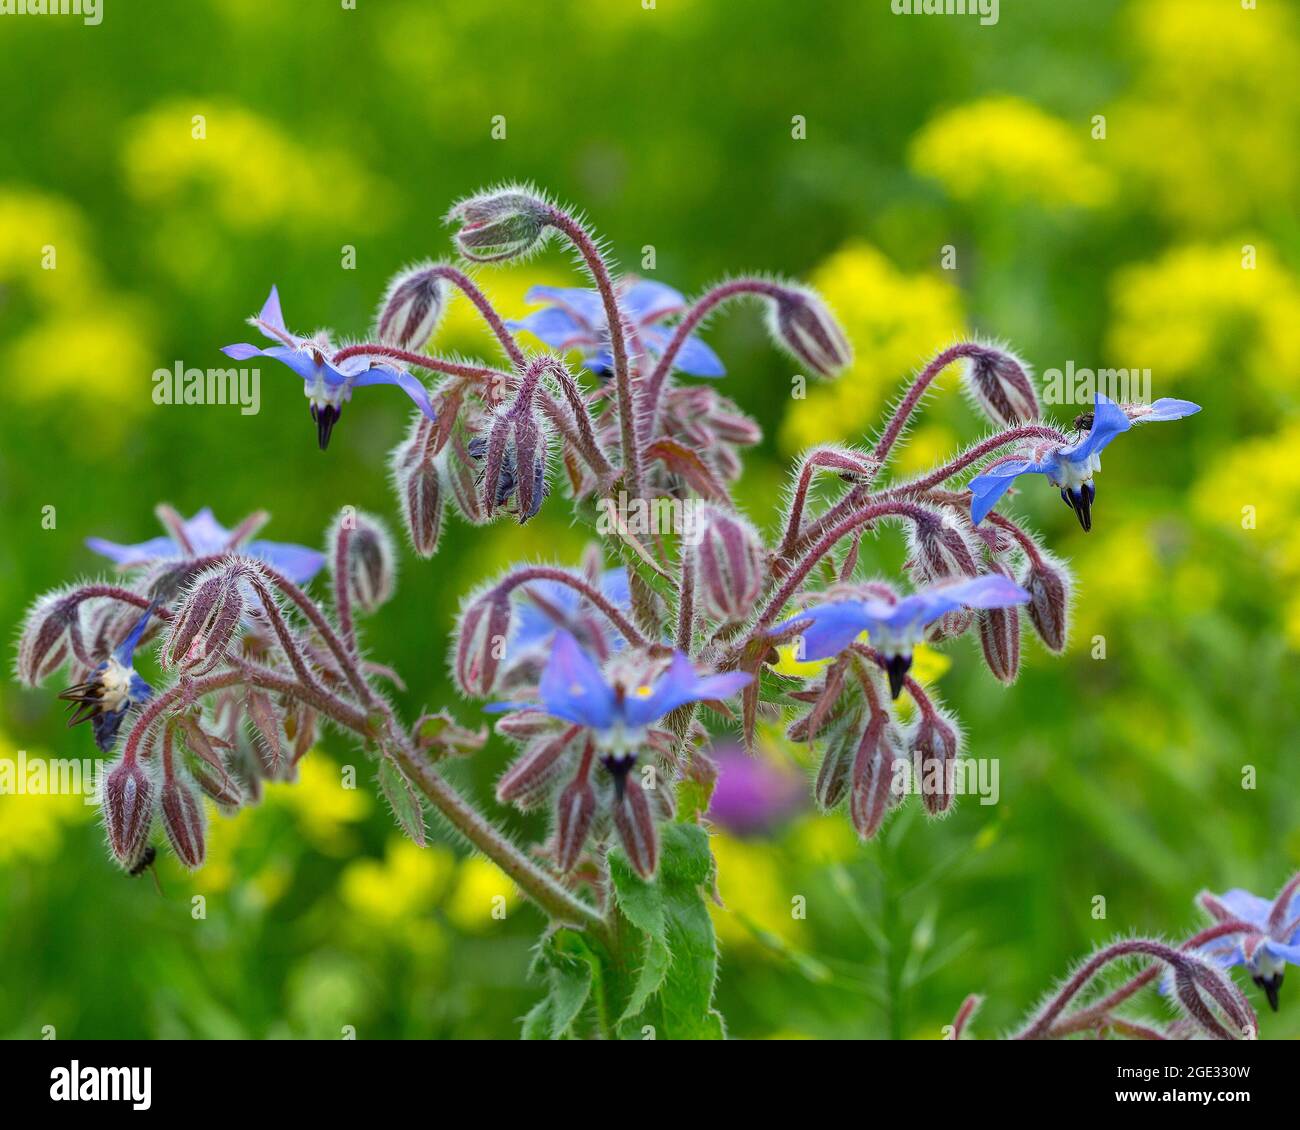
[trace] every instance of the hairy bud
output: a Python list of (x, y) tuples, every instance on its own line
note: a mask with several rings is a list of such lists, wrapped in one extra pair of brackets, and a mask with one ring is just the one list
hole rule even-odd
[(786, 287), (774, 300), (770, 312), (769, 327), (776, 341), (790, 353), (796, 361), (810, 368), (816, 375), (827, 378), (835, 377), (853, 362), (852, 349), (845, 334), (825, 303), (815, 292), (805, 288)]
[(828, 733), (826, 746), (814, 785), (814, 796), (819, 807), (824, 811), (830, 811), (840, 804), (848, 788), (850, 773), (862, 734), (862, 722), (860, 712), (853, 710), (835, 722)]
[(331, 563), (336, 572), (335, 584), (341, 583), (337, 573), (340, 568), (344, 569), (350, 598), (366, 613), (373, 612), (392, 596), (395, 583), (395, 564), (391, 538), (382, 522), (373, 516), (359, 512), (345, 511), (331, 531)]
[(647, 797), (637, 780), (635, 774), (631, 774), (625, 779), (623, 797), (615, 802), (613, 810), (614, 823), (621, 843), (634, 870), (643, 878), (650, 878), (656, 869), (658, 844), (653, 814)]
[(751, 614), (767, 574), (764, 546), (758, 533), (747, 520), (732, 512), (708, 505), (700, 516), (701, 534), (696, 556), (699, 594), (708, 613), (712, 618), (726, 622), (742, 620)]
[(863, 734), (854, 759), (851, 772), (850, 815), (859, 836), (864, 839), (872, 838), (879, 829), (893, 802), (894, 765), (899, 755), (897, 735), (893, 726), (884, 714), (873, 714)]
[(1008, 351), (986, 347), (968, 357), (964, 374), (967, 389), (986, 414), (995, 422), (1006, 428), (1040, 419), (1041, 412), (1033, 382), (1025, 364)]
[(550, 438), (539, 416), (528, 407), (512, 409), (497, 415), (486, 438), (476, 438), (467, 445), (470, 456), (482, 463), (482, 507), (489, 516), (498, 508), (507, 508), (522, 525), (538, 513), (548, 492), (545, 477)]
[(434, 265), (426, 262), (402, 270), (391, 278), (376, 320), (376, 335), (380, 343), (409, 351), (420, 351), (433, 336), (447, 303), (448, 285)]
[(457, 629), (453, 668), (456, 680), (462, 692), (473, 697), (487, 697), (492, 693), (510, 629), (511, 607), (508, 596), (495, 587), (483, 592), (469, 601), (462, 611)]
[(198, 868), (203, 862), (205, 855), (205, 835), (206, 819), (202, 802), (191, 787), (177, 773), (165, 777), (159, 800), (159, 808), (165, 833), (178, 859), (190, 870)]
[(596, 796), (587, 778), (585, 774), (577, 776), (560, 792), (556, 808), (556, 839), (557, 865), (563, 873), (571, 870), (579, 859), (592, 824), (596, 807)]
[(466, 258), (481, 262), (494, 262), (521, 258), (538, 250), (543, 246), (550, 229), (550, 212), (546, 202), (520, 189), (506, 188), (470, 197), (453, 207), (446, 218), (449, 223), (458, 223), (460, 227), (455, 236), (457, 247)]
[(271, 699), (264, 691), (249, 688), (244, 703), (245, 712), (249, 725), (255, 753), (263, 775), (268, 779), (273, 780), (280, 778), (285, 766), (282, 719)]
[[(1009, 684), (1015, 682), (1018, 675), (1020, 658), (1020, 623), (1018, 606), (984, 609), (978, 612), (979, 633), (984, 657), (988, 668), (999, 681)], [(998, 567), (997, 571), (1007, 575), (1005, 570)]]
[(1021, 585), (1031, 595), (1027, 608), (1030, 620), (1043, 643), (1051, 652), (1059, 654), (1065, 649), (1068, 636), (1069, 610), (1072, 582), (1067, 568), (1058, 560), (1040, 551), (1040, 560), (1030, 562)]
[(126, 868), (135, 866), (146, 846), (152, 821), (155, 788), (149, 774), (137, 761), (123, 759), (108, 772), (103, 785), (103, 816), (111, 850), (119, 862)]
[(923, 804), (930, 816), (939, 816), (950, 810), (954, 794), (953, 770), (961, 747), (960, 731), (952, 718), (942, 711), (933, 708), (922, 711), (911, 736), (914, 772), (919, 785)]
[(40, 597), (28, 612), (19, 641), (16, 671), (20, 680), (27, 685), (35, 686), (59, 669), (68, 658), (71, 632), (75, 631), (78, 612), (75, 600), (70, 600), (66, 592), (56, 591)]
[(539, 805), (549, 794), (564, 764), (564, 757), (578, 731), (578, 727), (571, 727), (560, 735), (540, 738), (532, 742), (505, 772), (498, 782), (496, 792), (497, 799), (526, 811)]
[(245, 611), (245, 602), (242, 590), (243, 568), (221, 567), (199, 575), (192, 582), (171, 622), (161, 653), (161, 661), (165, 667), (179, 667), (194, 675), (206, 674), (224, 660)]
[(444, 505), (441, 477), (433, 450), (433, 431), (424, 416), (417, 416), (407, 439), (393, 451), (390, 464), (392, 477), (408, 536), (413, 549), (421, 558), (430, 559), (436, 552), (442, 528)]

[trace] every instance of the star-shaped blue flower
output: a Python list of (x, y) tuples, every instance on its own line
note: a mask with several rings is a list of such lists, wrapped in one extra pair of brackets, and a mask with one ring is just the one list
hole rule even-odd
[(675, 652), (668, 668), (652, 682), (609, 679), (567, 630), (558, 631), (538, 689), (539, 702), (495, 703), (487, 709), (494, 713), (526, 708), (539, 708), (553, 717), (590, 729), (620, 792), (639, 750), (647, 743), (647, 729), (661, 717), (688, 703), (725, 699), (747, 685), (753, 678), (742, 671), (701, 676), (684, 653)]
[(804, 624), (799, 660), (810, 662), (834, 656), (849, 647), (864, 630), (868, 632), (872, 647), (885, 656), (892, 697), (898, 698), (911, 665), (913, 648), (923, 640), (926, 627), (946, 614), (963, 608), (984, 609), (1006, 607), (1027, 602), (1031, 594), (1002, 574), (986, 574), (975, 578), (932, 586), (897, 600), (875, 597), (859, 600), (840, 600), (808, 608), (774, 629), (775, 633), (796, 624)]
[(1040, 450), (1031, 458), (1012, 458), (1001, 461), (970, 481), (972, 520), (978, 525), (1020, 474), (1044, 474), (1052, 484), (1060, 489), (1062, 499), (1074, 510), (1084, 531), (1091, 530), (1091, 513), (1095, 492), (1093, 477), (1100, 469), (1100, 453), (1117, 436), (1127, 431), (1136, 423), (1174, 420), (1199, 412), (1201, 407), (1189, 401), (1163, 398), (1148, 406), (1135, 406), (1127, 411), (1100, 393), (1096, 398), (1088, 435), (1076, 444)]
[(159, 507), (157, 514), (171, 535), (156, 537), (137, 544), (122, 544), (95, 537), (86, 539), (87, 547), (126, 568), (147, 565), (159, 559), (185, 560), (235, 551), (265, 562), (297, 584), (306, 584), (324, 565), (324, 554), (306, 547), (251, 538), (269, 517), (262, 513), (249, 517), (232, 532), (217, 522), (210, 508), (205, 507), (186, 521), (168, 507)]
[(148, 701), (153, 696), (153, 689), (133, 669), (133, 654), (147, 627), (155, 606), (151, 605), (140, 617), (129, 633), (108, 658), (97, 666), (86, 681), (62, 691), (58, 697), (71, 703), (68, 727), (91, 720), (95, 744), (104, 753), (112, 749), (123, 721), (130, 710)]
[[(547, 302), (546, 306), (520, 319), (507, 322), (510, 329), (527, 331), (558, 351), (581, 350), (586, 368), (597, 375), (607, 375), (612, 368), (605, 306), (597, 290), (534, 286), (524, 296), (527, 302)], [(678, 291), (662, 283), (639, 279), (622, 289), (617, 299), (645, 349), (653, 356), (660, 356), (673, 336), (673, 328), (662, 323), (684, 311), (685, 299)], [(725, 368), (717, 355), (694, 334), (687, 337), (673, 362), (676, 368), (690, 375), (711, 378), (725, 376)]]
[(1237, 933), (1209, 943), (1203, 949), (1205, 955), (1218, 961), (1226, 968), (1240, 965), (1245, 967), (1258, 987), (1263, 990), (1272, 1009), (1276, 1012), (1286, 964), (1300, 965), (1300, 875), (1296, 875), (1272, 901), (1241, 889), (1233, 889), (1220, 896), (1205, 892), (1199, 898), (1200, 903), (1218, 923), (1241, 923), (1247, 928)]
[(303, 338), (292, 333), (285, 327), (277, 288), (273, 286), (260, 314), (248, 321), (277, 344), (265, 350), (244, 342), (223, 347), (222, 352), (235, 360), (245, 360), (255, 356), (269, 357), (282, 363), (303, 379), (312, 417), (317, 425), (319, 447), (326, 450), (334, 426), (340, 416), (343, 404), (350, 400), (353, 388), (379, 384), (395, 385), (405, 391), (427, 417), (434, 420), (435, 413), (426, 388), (420, 380), (383, 357), (355, 355), (336, 362), (336, 353), (326, 337)]

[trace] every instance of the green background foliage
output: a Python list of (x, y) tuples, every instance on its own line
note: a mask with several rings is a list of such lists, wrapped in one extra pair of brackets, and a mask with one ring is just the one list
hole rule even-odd
[[(1242, 886), (1270, 895), (1300, 864), (1295, 759), (1299, 630), (1295, 387), (1300, 365), (1298, 24), (1288, 6), (1165, 0), (1003, 3), (1000, 21), (891, 15), (888, 0), (657, 0), (438, 2), (309, 0), (106, 0), (102, 26), (31, 16), (0, 19), (0, 395), (6, 427), (0, 447), (0, 620), (15, 627), (34, 593), (100, 569), (82, 539), (152, 537), (154, 503), (213, 508), (226, 524), (266, 507), (274, 539), (315, 544), (345, 503), (395, 519), (384, 459), (407, 425), (405, 398), (384, 388), (357, 396), (322, 455), (296, 380), (266, 370), (259, 413), (153, 403), (154, 369), (214, 365), (276, 282), (291, 326), (364, 334), (388, 276), (408, 260), (450, 253), (440, 216), (454, 199), (486, 183), (527, 178), (584, 209), (628, 269), (653, 245), (657, 278), (694, 293), (725, 273), (758, 268), (814, 280), (842, 313), (860, 359), (841, 387), (790, 400), (790, 361), (772, 352), (752, 308), (721, 315), (706, 334), (730, 368), (724, 385), (768, 435), (749, 463), (737, 496), (769, 531), (790, 456), (811, 439), (866, 440), (909, 370), (960, 331), (1006, 338), (1035, 368), (1150, 367), (1155, 395), (1186, 395), (1207, 405), (1194, 420), (1151, 428), (1108, 452), (1091, 536), (1046, 491), (1026, 490), (1016, 505), (1078, 569), (1075, 637), (1062, 660), (1028, 643), (1019, 684), (996, 687), (968, 640), (951, 647), (939, 690), (964, 721), (972, 753), (1000, 759), (999, 804), (966, 798), (937, 825), (909, 806), (873, 845), (857, 845), (843, 816), (798, 815), (757, 839), (717, 835), (720, 1008), (732, 1037), (938, 1037), (968, 991), (989, 994), (976, 1034), (1004, 1032), (1068, 964), (1114, 933), (1188, 933), (1197, 889)], [(109, 864), (94, 813), (76, 798), (0, 798), (0, 1036), (272, 1037), (514, 1037), (560, 968), (532, 952), (543, 923), (498, 874), (436, 829), (425, 852), (400, 839), (364, 758), (330, 735), (293, 786), (276, 787), (260, 809), (210, 825), (210, 864), (192, 877), (164, 857), (161, 895)], [(585, 540), (556, 496), (533, 524), (472, 530), (451, 520), (431, 564), (403, 555), (398, 597), (365, 624), (371, 654), (404, 674), (406, 715), (450, 705), (476, 726), (477, 706), (455, 705), (446, 673), (447, 636), (460, 594), (516, 558), (574, 563)], [(52, 691), (0, 687), (2, 755), (90, 757), (89, 734), (65, 730)], [(982, 431), (948, 380), (903, 457), (921, 465)], [(558, 253), (482, 278), (513, 315), (529, 282), (576, 279), (568, 258)], [(526, 836), (541, 825), (500, 811), (490, 790), (509, 753), (496, 742), (453, 770), (459, 783)], [(439, 341), (466, 354), (491, 352), (461, 304)], [(1300, 1008), (1286, 989), (1282, 1014), (1262, 1016), (1264, 1037), (1300, 1035)], [(773, 729), (761, 755), (797, 774), (809, 768)], [(888, 536), (865, 551), (882, 572), (899, 564)], [(344, 764), (359, 766), (359, 790), (338, 787)]]

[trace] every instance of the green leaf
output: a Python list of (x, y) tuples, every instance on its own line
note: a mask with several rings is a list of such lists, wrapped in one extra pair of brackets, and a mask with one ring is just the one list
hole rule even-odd
[(714, 865), (705, 830), (694, 824), (672, 824), (661, 826), (661, 860), (657, 877), (649, 882), (636, 875), (619, 848), (610, 853), (610, 871), (618, 907), (630, 923), (645, 934), (642, 968), (619, 1026), (620, 1034), (633, 1038), (649, 1025), (659, 1039), (721, 1039), (726, 1035), (721, 1017), (711, 1006), (717, 971), (717, 944), (706, 900)]
[(543, 1040), (549, 1038), (551, 1017), (551, 1001), (549, 997), (545, 997), (524, 1016), (521, 1038), (525, 1040)]
[(523, 1034), (524, 1039), (563, 1039), (573, 1034), (573, 1029), (592, 994), (593, 984), (600, 973), (599, 960), (580, 932), (561, 927), (544, 937), (540, 946), (535, 967), (544, 970), (548, 987), (547, 996), (525, 1016)]
[(391, 756), (384, 755), (379, 760), (378, 778), (381, 789), (399, 826), (418, 845), (424, 848), (426, 841), (424, 811), (419, 797), (410, 782)]

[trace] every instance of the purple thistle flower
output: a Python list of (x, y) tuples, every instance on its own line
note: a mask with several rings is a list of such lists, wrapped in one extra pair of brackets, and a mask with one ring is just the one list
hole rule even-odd
[(247, 518), (232, 531), (217, 522), (210, 508), (204, 507), (187, 521), (168, 506), (159, 506), (155, 512), (169, 534), (134, 544), (122, 544), (95, 537), (86, 539), (86, 547), (126, 568), (149, 565), (157, 561), (172, 559), (182, 561), (236, 551), (269, 564), (296, 584), (305, 584), (321, 569), (325, 557), (318, 551), (302, 546), (251, 538), (270, 517), (262, 511)]
[[(598, 291), (535, 285), (525, 294), (526, 302), (547, 302), (543, 308), (506, 324), (512, 330), (526, 330), (557, 351), (581, 350), (587, 370), (605, 377), (612, 369), (606, 311)], [(624, 286), (617, 298), (634, 333), (653, 358), (661, 354), (672, 337), (672, 329), (662, 324), (685, 310), (685, 299), (679, 292), (663, 283), (639, 279)], [(689, 335), (674, 360), (676, 368), (690, 375), (711, 378), (725, 376), (725, 368), (716, 354), (694, 335)]]
[(1203, 892), (1197, 900), (1218, 923), (1239, 923), (1244, 927), (1235, 937), (1227, 936), (1205, 944), (1201, 952), (1224, 967), (1245, 966), (1257, 987), (1263, 990), (1272, 1009), (1276, 1012), (1286, 964), (1300, 965), (1300, 874), (1286, 884), (1276, 898), (1271, 901), (1238, 888), (1221, 895)]
[[(684, 653), (674, 652), (670, 666), (653, 681), (635, 681), (632, 685), (617, 677), (609, 681), (569, 632), (559, 629), (539, 686), (540, 708), (553, 717), (593, 730), (603, 765), (612, 773), (620, 798), (639, 749), (647, 743), (647, 728), (661, 717), (688, 703), (725, 699), (753, 681), (750, 675), (738, 672), (700, 676)], [(486, 709), (494, 713), (533, 707), (533, 703), (495, 703)]]
[(1152, 404), (1124, 409), (1103, 395), (1097, 394), (1087, 436), (1073, 445), (1037, 449), (1031, 458), (1009, 458), (997, 463), (971, 481), (969, 487), (972, 497), (972, 520), (978, 525), (1020, 474), (1044, 474), (1052, 484), (1060, 489), (1062, 499), (1074, 510), (1084, 531), (1091, 530), (1091, 508), (1095, 497), (1094, 474), (1100, 470), (1100, 452), (1117, 436), (1129, 430), (1136, 423), (1174, 420), (1199, 412), (1201, 407), (1189, 401), (1162, 398)]
[(277, 344), (265, 350), (244, 342), (223, 347), (222, 352), (235, 360), (245, 360), (255, 356), (269, 357), (282, 363), (304, 380), (304, 391), (309, 399), (312, 418), (317, 423), (319, 447), (323, 450), (327, 448), (332, 430), (341, 413), (343, 404), (350, 400), (353, 388), (379, 384), (395, 385), (405, 391), (427, 417), (434, 420), (435, 414), (427, 390), (420, 380), (391, 361), (362, 354), (351, 356), (337, 362), (331, 359), (335, 352), (328, 339), (321, 335), (311, 338), (299, 337), (285, 328), (277, 288), (273, 286), (261, 312), (249, 322)]
[(923, 639), (926, 626), (948, 613), (965, 608), (1003, 608), (1027, 602), (1031, 595), (1002, 574), (988, 574), (958, 582), (932, 586), (894, 601), (876, 595), (862, 600), (843, 600), (810, 607), (772, 630), (775, 635), (795, 624), (803, 624), (801, 660), (814, 661), (836, 655), (851, 645), (864, 630), (869, 633), (872, 646), (885, 656), (892, 697), (898, 698), (912, 661), (913, 647)]
[(105, 661), (95, 668), (85, 682), (74, 685), (59, 693), (58, 697), (70, 703), (69, 727), (91, 720), (96, 745), (103, 753), (112, 749), (123, 721), (130, 710), (148, 701), (153, 695), (153, 688), (133, 670), (133, 655), (156, 607), (156, 602), (143, 612), (128, 634)]

